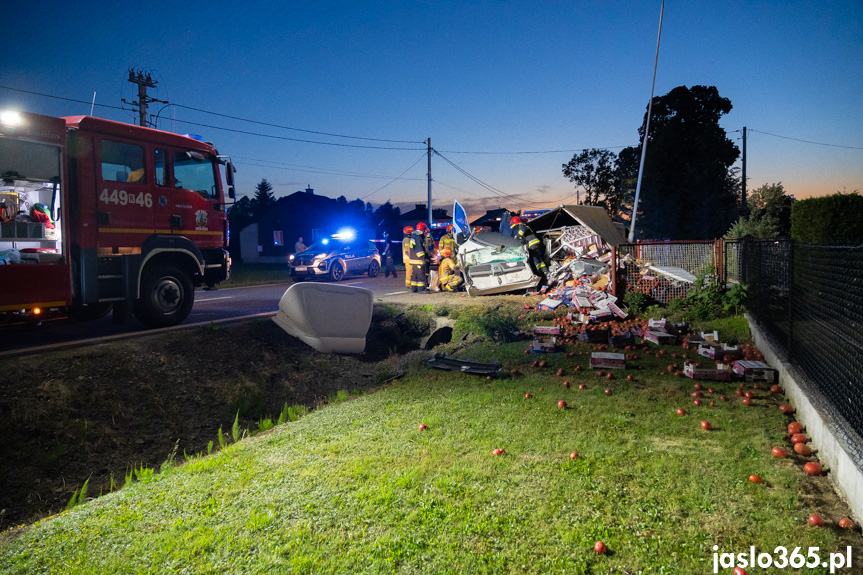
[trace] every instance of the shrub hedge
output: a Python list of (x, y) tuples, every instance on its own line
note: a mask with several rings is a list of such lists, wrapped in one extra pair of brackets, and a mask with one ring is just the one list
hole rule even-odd
[(838, 193), (829, 196), (805, 199), (793, 203), (791, 217), (791, 235), (794, 240), (807, 244), (830, 245), (845, 245), (854, 246), (863, 244), (863, 196), (856, 192), (849, 194)]

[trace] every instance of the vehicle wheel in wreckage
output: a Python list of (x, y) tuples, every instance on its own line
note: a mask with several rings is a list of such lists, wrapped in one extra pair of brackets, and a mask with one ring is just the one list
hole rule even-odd
[(380, 269), (380, 265), (377, 261), (373, 260), (370, 264), (368, 270), (368, 277), (372, 278), (376, 277), (379, 273)]
[(167, 264), (158, 264), (147, 268), (144, 272), (140, 292), (140, 298), (134, 302), (133, 311), (136, 318), (149, 327), (165, 327), (179, 324), (187, 318), (194, 303), (194, 289), (190, 275), (178, 267)]

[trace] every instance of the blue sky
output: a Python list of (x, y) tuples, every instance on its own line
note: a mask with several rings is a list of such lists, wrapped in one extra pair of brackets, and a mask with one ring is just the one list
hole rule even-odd
[[(259, 179), (267, 177), (280, 197), (311, 185), (319, 194), (409, 207), (427, 200), (425, 138), (448, 160), (492, 189), (477, 184), (437, 155), (432, 162), (434, 206), (447, 207), (457, 198), (474, 212), (501, 207), (530, 209), (552, 207), (575, 193), (560, 169), (580, 148), (638, 146), (638, 132), (650, 93), (661, 1), (481, 2), (195, 2), (152, 5), (120, 1), (88, 9), (76, 3), (6, 0), (3, 12), (21, 24), (21, 33), (0, 47), (0, 85), (84, 102), (71, 102), (0, 88), (0, 105), (52, 115), (87, 114), (95, 91), (96, 103), (114, 107), (135, 99), (135, 87), (126, 81), (128, 67), (144, 68), (160, 83), (150, 95), (185, 107), (154, 104), (150, 112), (160, 112), (159, 128), (201, 134), (237, 161), (240, 192), (251, 193)], [(743, 126), (748, 130), (748, 189), (779, 181), (797, 198), (863, 189), (863, 4), (858, 0), (827, 2), (667, 1), (665, 8), (655, 95), (663, 95), (678, 85), (714, 85), (735, 107), (720, 123), (739, 145)], [(96, 115), (133, 122), (132, 112), (96, 106)], [(259, 124), (193, 111), (189, 107), (255, 121)]]

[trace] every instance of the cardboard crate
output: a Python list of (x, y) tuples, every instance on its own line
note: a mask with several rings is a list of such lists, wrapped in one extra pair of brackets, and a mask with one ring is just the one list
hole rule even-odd
[(555, 336), (551, 336), (545, 337), (542, 336), (535, 338), (531, 345), (531, 353), (549, 353), (558, 351), (557, 344), (557, 340)]
[(550, 326), (534, 325), (533, 329), (534, 335), (560, 335), (560, 326)]
[(699, 344), (698, 351), (699, 355), (712, 359), (722, 359), (724, 360), (727, 355), (731, 359), (737, 359), (742, 356), (742, 352), (735, 346), (730, 346), (724, 343), (714, 344), (707, 343), (705, 344)]
[(591, 354), (590, 361), (590, 367), (596, 369), (600, 368), (615, 369), (625, 369), (625, 355), (619, 353), (595, 352)]
[(626, 332), (628, 333), (618, 335), (610, 336), (609, 339), (609, 344), (612, 348), (623, 347), (634, 344), (635, 342), (635, 338), (631, 332)]
[(758, 380), (762, 380), (768, 383), (775, 383), (778, 378), (778, 371), (767, 364), (759, 361), (751, 361), (739, 360), (733, 362), (731, 367), (734, 373), (745, 378), (747, 382)]
[(600, 330), (586, 330), (579, 333), (578, 340), (585, 341), (591, 343), (607, 343), (609, 335), (609, 329), (602, 329)]
[(732, 378), (732, 372), (727, 369), (709, 368), (697, 366), (695, 364), (688, 362), (684, 362), (684, 375), (692, 379), (722, 381), (730, 381)]
[(659, 345), (675, 344), (677, 340), (676, 336), (675, 336), (663, 331), (657, 331), (656, 329), (647, 331), (644, 335), (644, 340)]

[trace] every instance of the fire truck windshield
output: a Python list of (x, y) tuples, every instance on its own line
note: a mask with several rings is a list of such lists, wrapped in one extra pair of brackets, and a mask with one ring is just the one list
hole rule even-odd
[(174, 153), (174, 166), (175, 186), (195, 191), (205, 198), (214, 199), (218, 197), (218, 190), (215, 179), (215, 171), (211, 158), (204, 157), (199, 154), (179, 153)]

